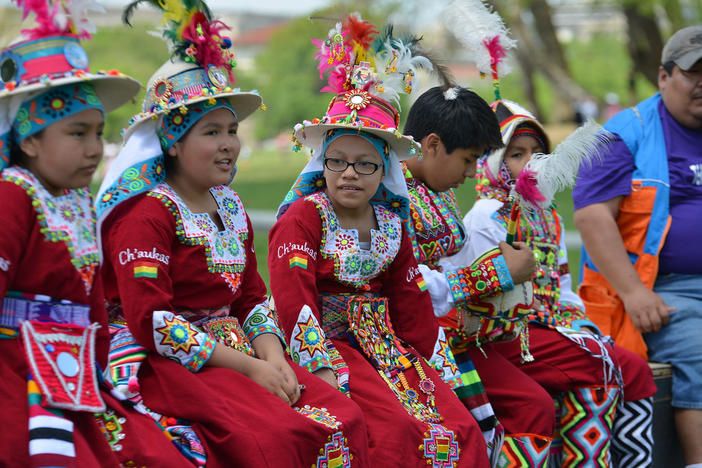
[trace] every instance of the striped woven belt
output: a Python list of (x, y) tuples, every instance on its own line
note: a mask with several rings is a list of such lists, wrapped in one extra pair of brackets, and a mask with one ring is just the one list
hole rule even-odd
[(319, 300), (319, 304), (322, 316), (322, 327), (327, 338), (338, 338), (348, 336), (349, 329), (348, 312), (352, 301), (362, 301), (367, 299), (378, 298), (378, 295), (369, 294), (349, 294), (327, 295), (320, 295)]
[(13, 291), (8, 291), (2, 302), (0, 313), (0, 328), (12, 330), (19, 330), (21, 322), (27, 320), (65, 324), (73, 324), (85, 327), (90, 326), (90, 306), (65, 300), (52, 298), (44, 295), (30, 294)]

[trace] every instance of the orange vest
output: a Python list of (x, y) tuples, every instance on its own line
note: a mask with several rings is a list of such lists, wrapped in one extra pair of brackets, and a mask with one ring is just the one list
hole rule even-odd
[[(669, 186), (667, 153), (658, 110), (661, 95), (657, 94), (633, 107), (621, 112), (604, 125), (606, 129), (620, 136), (634, 157), (635, 165), (630, 194), (622, 200), (616, 222), (633, 266), (646, 286), (652, 290), (658, 273), (659, 253), (665, 241), (671, 221), (669, 213)], [(647, 348), (642, 336), (624, 309), (622, 301), (603, 275), (599, 273), (583, 247), (581, 271), (581, 284), (577, 292), (585, 303), (587, 313), (605, 335), (611, 335), (617, 344), (647, 358)]]

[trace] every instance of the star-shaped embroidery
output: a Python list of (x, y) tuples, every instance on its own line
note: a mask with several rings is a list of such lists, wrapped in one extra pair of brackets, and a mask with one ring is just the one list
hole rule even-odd
[(177, 316), (170, 319), (163, 317), (166, 325), (155, 329), (158, 333), (163, 334), (160, 345), (167, 345), (172, 347), (174, 353), (180, 350), (189, 353), (192, 346), (200, 344), (195, 337), (199, 333), (192, 328), (189, 322), (181, 320)]
[(322, 355), (325, 350), (323, 343), (321, 332), (313, 317), (309, 317), (306, 323), (297, 323), (301, 331), (294, 337), (300, 344), (300, 351), (308, 351), (312, 358), (318, 350)]
[(448, 346), (447, 341), (443, 340), (439, 340), (439, 344), (440, 348), (437, 354), (444, 358), (444, 366), (448, 366), (450, 369), (452, 374), (455, 374), (458, 370), (457, 366)]

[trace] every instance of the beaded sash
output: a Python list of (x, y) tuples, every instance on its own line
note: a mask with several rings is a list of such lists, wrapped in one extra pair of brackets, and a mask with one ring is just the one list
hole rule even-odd
[[(397, 337), (390, 322), (387, 298), (374, 296), (370, 294), (359, 294), (355, 295), (324, 295), (320, 297), (322, 316), (322, 326), (328, 338), (347, 338), (353, 346), (359, 348), (375, 368), (409, 414), (421, 421), (437, 423), (441, 420), (435, 405), (433, 392), (435, 388), (434, 383), (425, 373), (421, 363), (421, 358)], [(426, 397), (424, 403), (420, 399), (420, 393), (410, 386), (405, 374), (414, 367), (419, 377), (419, 389)]]

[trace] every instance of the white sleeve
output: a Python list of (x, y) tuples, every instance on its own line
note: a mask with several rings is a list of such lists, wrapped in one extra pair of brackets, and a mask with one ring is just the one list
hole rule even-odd
[[(585, 306), (582, 300), (572, 289), (572, 279), (570, 273), (568, 273), (560, 276), (560, 302), (569, 302), (579, 307), (580, 309), (585, 310)], [(565, 242), (565, 230), (561, 234), (560, 245), (559, 259), (558, 263), (559, 265), (568, 264), (567, 250)]]
[(445, 275), (439, 271), (433, 270), (423, 264), (419, 264), (419, 268), (431, 297), (434, 313), (436, 317), (441, 317), (447, 314), (454, 306), (453, 298), (449, 284)]

